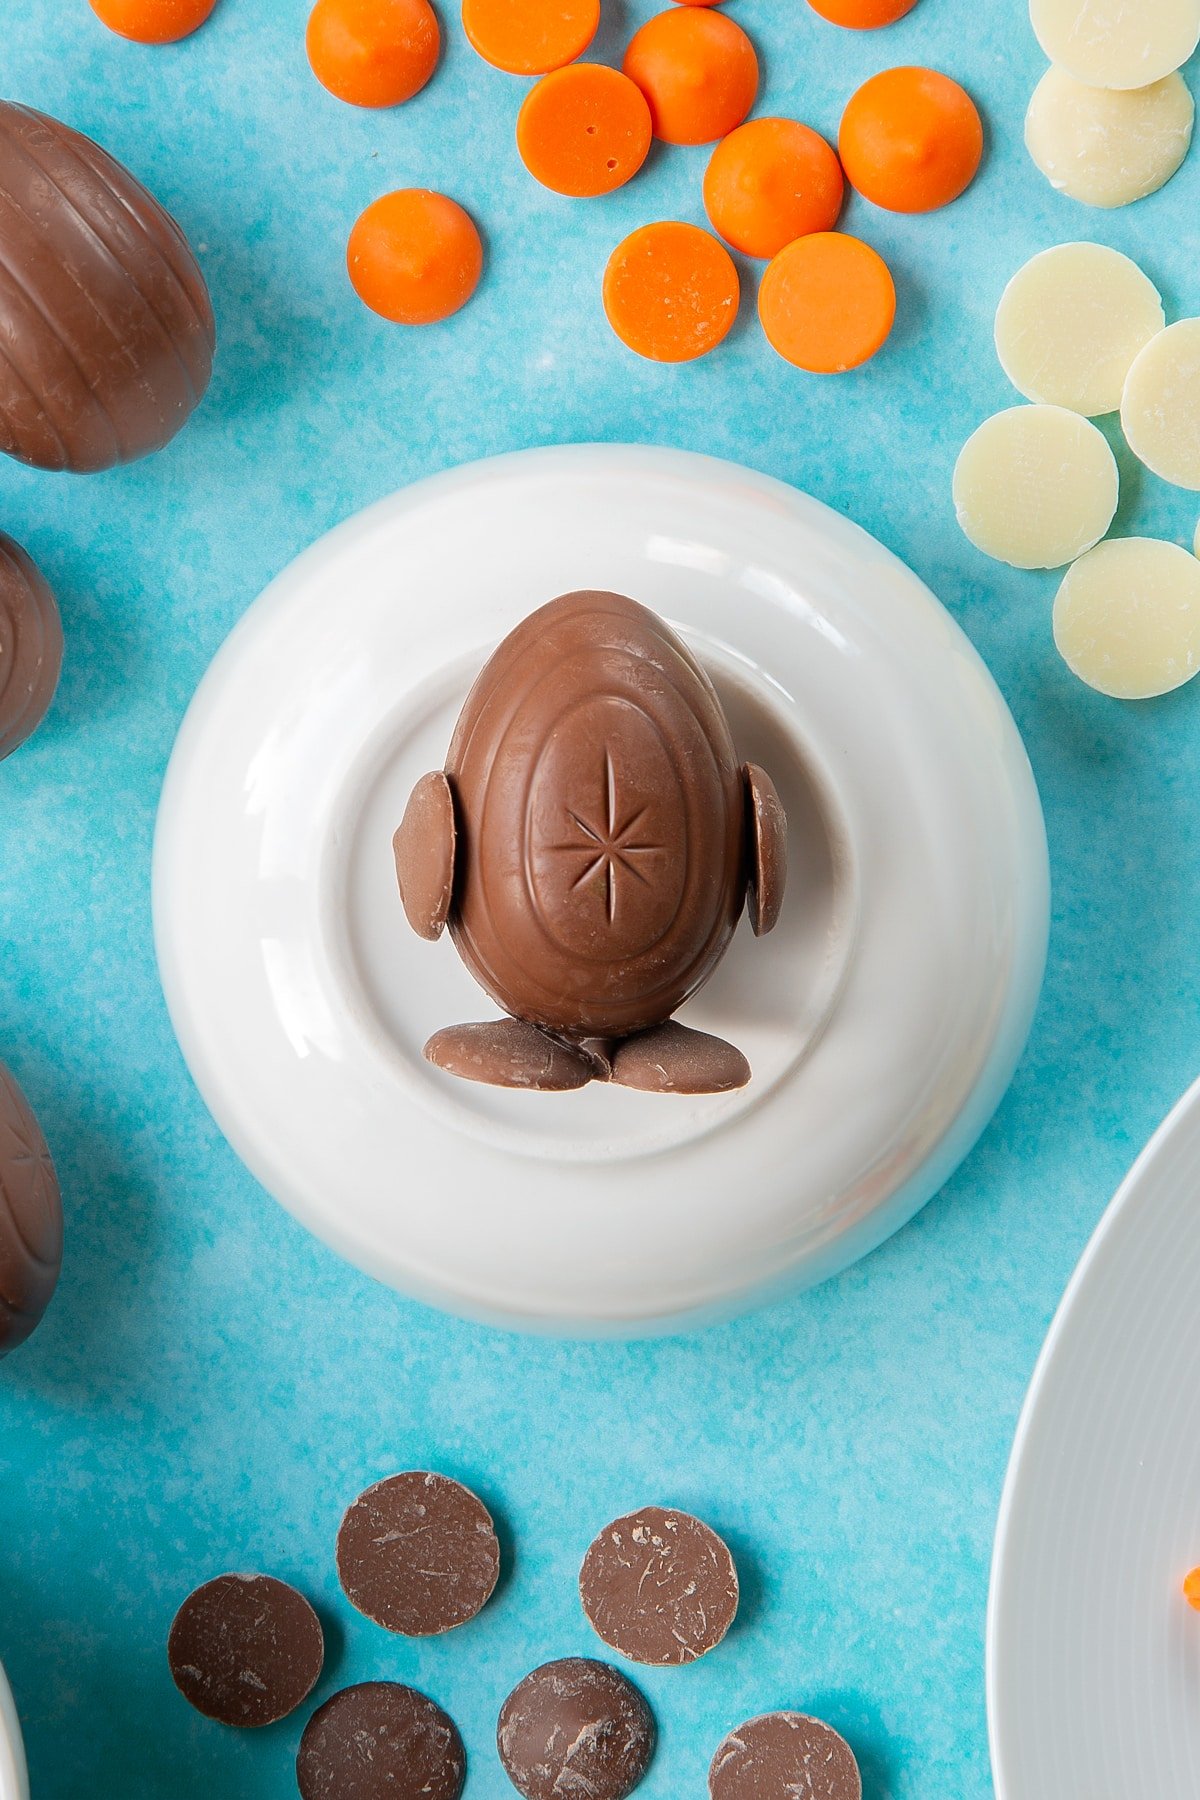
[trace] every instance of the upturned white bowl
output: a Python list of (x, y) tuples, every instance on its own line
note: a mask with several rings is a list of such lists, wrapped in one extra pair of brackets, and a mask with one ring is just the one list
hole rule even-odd
[[(864, 532), (814, 500), (740, 467), (677, 452), (594, 446), (522, 453), (425, 481), (349, 521), (298, 559), (247, 612), (204, 678), (180, 732), (162, 795), (154, 860), (154, 920), (164, 993), (186, 1058), (215, 1119), (264, 1186), (337, 1250), (382, 1280), (445, 1307), (520, 1328), (638, 1335), (702, 1322), (825, 1277), (880, 1243), (932, 1195), (974, 1142), (1005, 1090), (1029, 1028), (1043, 973), (1048, 923), (1047, 842), (1029, 762), (1001, 695), (968, 640), (917, 577)], [(746, 1091), (713, 1099), (652, 1096), (598, 1085), (570, 1095), (515, 1094), (452, 1080), (422, 1061), (421, 1044), (439, 1026), (495, 1014), (445, 939), (431, 947), (405, 926), (389, 846), (413, 781), (442, 764), (458, 708), (488, 653), (526, 613), (557, 594), (583, 586), (628, 592), (672, 621), (707, 666), (723, 697), (740, 753), (766, 766), (780, 787), (791, 826), (789, 890), (779, 928), (761, 941), (743, 923), (719, 972), (682, 1016), (737, 1042), (755, 1071)]]

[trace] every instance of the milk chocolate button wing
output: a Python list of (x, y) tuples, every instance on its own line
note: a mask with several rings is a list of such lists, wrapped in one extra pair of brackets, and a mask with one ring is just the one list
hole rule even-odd
[(21, 1090), (8, 1070), (0, 1063), (0, 1357), (24, 1341), (39, 1323), (53, 1294), (62, 1260), (62, 1215), (59, 1188), (45, 1139)]
[(229, 1726), (262, 1727), (284, 1718), (305, 1700), (319, 1679), (324, 1657), (323, 1632), (313, 1608), (297, 1590), (271, 1576), (224, 1574), (202, 1585), (185, 1600), (174, 1620), (168, 1642), (168, 1659), (174, 1681), (188, 1702), (206, 1716)]
[(411, 1636), (440, 1634), (473, 1618), (490, 1598), (499, 1575), (499, 1548), (491, 1516), (478, 1498), (459, 1483), (436, 1473), (413, 1471), (391, 1476), (368, 1489), (348, 1508), (337, 1538), (338, 1575), (349, 1599), (360, 1612), (393, 1632)]
[(63, 653), (63, 639), (57, 603), (49, 586), (26, 552), (11, 538), (0, 531), (0, 761), (30, 737), (48, 711), (58, 683)]
[(452, 1720), (433, 1701), (417, 1691), (396, 1683), (375, 1681), (352, 1686), (335, 1694), (316, 1711), (304, 1731), (297, 1759), (297, 1780), (302, 1800), (459, 1800), (465, 1782), (466, 1759), (461, 1737)]
[(0, 101), (0, 449), (39, 469), (98, 471), (160, 449), (183, 426), (204, 393), (210, 379), (215, 339), (213, 314), (204, 278), (178, 225), (135, 178), (87, 137), (28, 107)]
[(504, 1769), (524, 1800), (622, 1800), (643, 1780), (653, 1756), (656, 1732), (650, 1708), (636, 1687), (616, 1670), (593, 1660), (571, 1658), (545, 1664), (526, 1677), (506, 1700), (498, 1723), (497, 1746)]
[(393, 841), (397, 879), (407, 919), (415, 933), (430, 941), (436, 941), (446, 925), (452, 898), (457, 834), (452, 791), (445, 773), (438, 771), (425, 775), (415, 786)]
[(750, 880), (747, 903), (753, 932), (757, 936), (765, 935), (775, 928), (781, 914), (786, 884), (787, 858), (787, 832), (786, 815), (775, 784), (767, 773), (755, 764), (747, 764), (744, 771), (748, 811)]
[(711, 1800), (814, 1800), (862, 1800), (862, 1784), (857, 1762), (848, 1744), (837, 1732), (820, 1720), (795, 1712), (778, 1712), (751, 1719), (724, 1739), (712, 1761), (708, 1783)]
[(736, 1616), (739, 1594), (737, 1573), (729, 1549), (709, 1527), (687, 1513), (652, 1507), (627, 1515), (607, 1526), (589, 1548), (580, 1573), (580, 1590), (584, 1610), (598, 1634), (609, 1645), (633, 1661), (660, 1666), (676, 1666), (695, 1661), (720, 1643)]

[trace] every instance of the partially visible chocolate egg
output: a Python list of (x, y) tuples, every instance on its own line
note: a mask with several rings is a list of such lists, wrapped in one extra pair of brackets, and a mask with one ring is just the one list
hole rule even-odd
[(0, 1357), (24, 1341), (38, 1325), (52, 1297), (60, 1271), (62, 1255), (62, 1214), (59, 1187), (47, 1145), (25, 1096), (8, 1070), (0, 1063)]
[(0, 531), (0, 761), (20, 746), (41, 723), (53, 699), (61, 668), (63, 649), (61, 624), (55, 597), (39, 570), (19, 544)]
[(132, 175), (89, 139), (43, 113), (0, 101), (0, 450), (42, 469), (92, 472), (136, 459), (164, 446), (186, 422), (208, 386), (215, 344), (213, 312), (204, 279), (180, 227)]

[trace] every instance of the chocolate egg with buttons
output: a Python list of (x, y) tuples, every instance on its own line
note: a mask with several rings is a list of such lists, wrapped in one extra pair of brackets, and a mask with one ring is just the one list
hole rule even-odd
[(599, 1078), (658, 1092), (714, 1093), (743, 1086), (751, 1074), (743, 1054), (728, 1042), (677, 1024), (671, 1015), (708, 980), (726, 951), (746, 902), (755, 934), (770, 930), (778, 918), (786, 875), (786, 824), (776, 789), (763, 769), (739, 762), (720, 700), (709, 677), (677, 634), (649, 609), (618, 593), (583, 591), (562, 596), (527, 617), (500, 645), (475, 682), (459, 717), (444, 768), (418, 782), (394, 841), (400, 893), (411, 926), (432, 939), (447, 925), (460, 957), (509, 1020), (449, 1027), (432, 1037), (424, 1054), (451, 1074), (510, 1087), (565, 1089)]
[(58, 607), (49, 585), (21, 546), (0, 531), (0, 761), (18, 748), (41, 723), (54, 697), (62, 664), (63, 640)]
[(208, 387), (215, 345), (214, 315), (203, 275), (179, 226), (133, 175), (83, 134), (29, 107), (0, 101), (0, 450), (40, 469), (94, 472), (134, 460), (164, 446), (185, 423)]
[(46, 1142), (25, 1096), (10, 1072), (0, 1063), (0, 1357), (24, 1342), (38, 1325), (52, 1297), (60, 1271), (62, 1254), (62, 1214), (59, 1187)]

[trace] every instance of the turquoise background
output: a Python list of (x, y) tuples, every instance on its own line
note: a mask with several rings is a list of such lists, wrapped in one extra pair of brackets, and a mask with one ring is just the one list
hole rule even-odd
[[(92, 134), (142, 177), (183, 222), (210, 280), (221, 332), (216, 378), (200, 414), (164, 455), (122, 472), (76, 480), (0, 466), (0, 522), (33, 552), (60, 594), (69, 652), (57, 705), (39, 736), (0, 768), (0, 1046), (41, 1116), (65, 1189), (68, 1253), (59, 1297), (36, 1339), (0, 1366), (0, 1646), (26, 1726), (34, 1796), (287, 1796), (303, 1714), (256, 1736), (232, 1734), (195, 1716), (172, 1688), (163, 1649), (174, 1608), (193, 1584), (226, 1568), (262, 1568), (297, 1581), (322, 1609), (331, 1649), (319, 1697), (365, 1676), (411, 1679), (452, 1710), (470, 1749), (469, 1800), (510, 1794), (490, 1744), (507, 1689), (539, 1660), (598, 1648), (576, 1605), (575, 1571), (593, 1531), (626, 1507), (661, 1497), (699, 1512), (727, 1535), (742, 1566), (746, 1604), (725, 1648), (694, 1669), (641, 1676), (662, 1726), (645, 1800), (701, 1795), (707, 1761), (726, 1728), (777, 1704), (815, 1709), (847, 1732), (863, 1762), (867, 1800), (988, 1792), (982, 1647), (990, 1542), (1011, 1433), (1037, 1350), (1069, 1271), (1130, 1157), (1197, 1069), (1200, 695), (1123, 708), (1078, 687), (1056, 659), (1049, 627), (1054, 578), (1017, 574), (981, 559), (957, 533), (948, 489), (956, 450), (979, 419), (1014, 400), (992, 354), (990, 323), (1004, 281), (1037, 248), (1084, 235), (1130, 250), (1162, 285), (1172, 316), (1200, 310), (1200, 154), (1161, 195), (1121, 214), (1090, 213), (1052, 194), (1024, 156), (1020, 125), (1041, 61), (1020, 0), (926, 0), (889, 32), (849, 35), (819, 21), (800, 0), (731, 0), (764, 55), (763, 109), (795, 114), (830, 133), (859, 80), (892, 62), (932, 62), (965, 81), (987, 114), (988, 162), (967, 198), (939, 216), (900, 219), (854, 201), (846, 221), (890, 258), (900, 289), (899, 325), (886, 351), (862, 373), (823, 382), (790, 369), (761, 340), (749, 296), (733, 338), (702, 363), (670, 370), (637, 361), (607, 331), (598, 298), (606, 254), (629, 228), (658, 216), (699, 219), (704, 150), (659, 150), (634, 184), (602, 203), (569, 203), (534, 186), (516, 156), (512, 125), (524, 86), (478, 62), (445, 5), (446, 57), (429, 89), (382, 116), (343, 108), (314, 83), (303, 56), (304, 0), (222, 0), (207, 27), (177, 48), (137, 48), (105, 33), (82, 0), (27, 0), (4, 7), (1, 89)], [(445, 1319), (374, 1286), (307, 1236), (246, 1175), (209, 1120), (175, 1048), (154, 970), (147, 891), (153, 819), (163, 769), (184, 708), (211, 655), (264, 584), (320, 532), (412, 478), (496, 451), (577, 439), (644, 440), (736, 458), (810, 490), (872, 530), (928, 579), (988, 659), (1027, 739), (1046, 807), (1057, 890), (1048, 983), (1030, 1048), (1000, 1115), (947, 1191), (883, 1251), (819, 1292), (701, 1336), (621, 1347), (528, 1341)], [(439, 1467), (476, 1485), (502, 1520), (509, 1576), (480, 1620), (444, 1641), (409, 1644), (357, 1617), (338, 1593), (331, 1550), (342, 1507), (371, 1479), (413, 1464)], [(381, 191), (415, 182), (446, 188), (473, 209), (488, 236), (487, 277), (474, 303), (447, 325), (408, 334), (367, 314), (347, 287), (342, 252), (351, 221)], [(1122, 459), (1122, 527), (1191, 541), (1198, 505)], [(599, 52), (614, 59), (646, 7), (607, 0)]]

